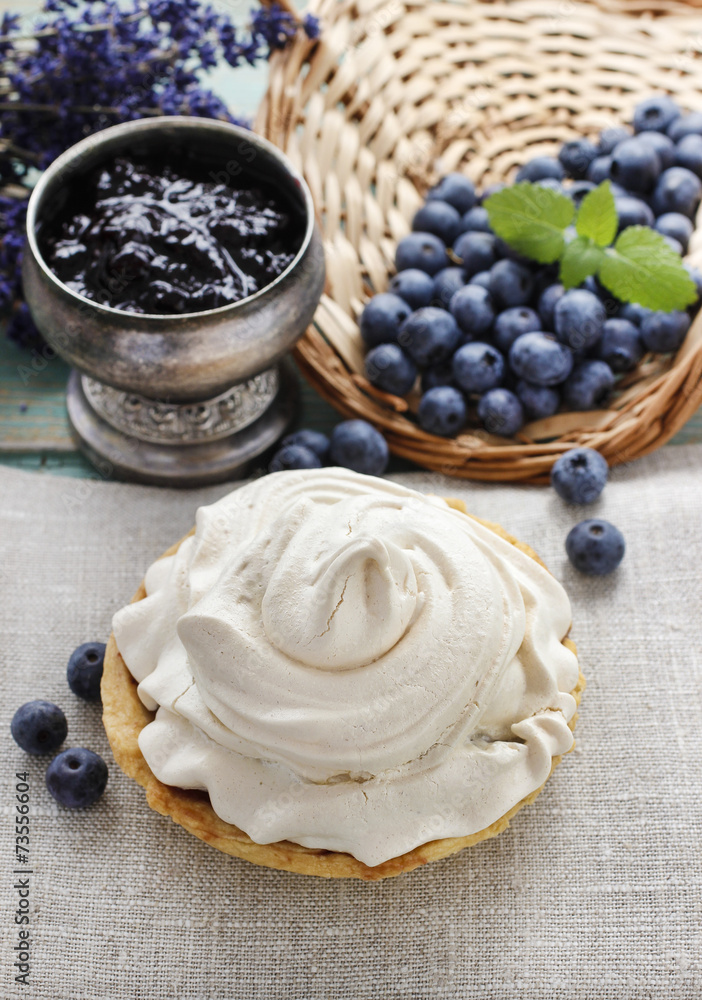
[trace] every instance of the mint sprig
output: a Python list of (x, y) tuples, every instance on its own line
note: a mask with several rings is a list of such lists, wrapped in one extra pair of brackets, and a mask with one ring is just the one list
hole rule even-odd
[[(597, 275), (601, 283), (620, 300), (635, 303), (657, 311), (681, 310), (698, 300), (695, 284), (677, 255), (658, 232), (643, 226), (628, 227), (616, 237), (618, 221), (615, 203), (609, 182), (605, 181), (585, 196), (576, 215), (573, 203), (569, 198), (551, 189), (524, 181), (491, 195), (484, 203), (492, 229), (499, 237), (524, 256), (544, 264), (560, 261), (560, 280), (566, 288), (577, 287), (590, 275)], [(575, 233), (569, 232), (575, 216)]]

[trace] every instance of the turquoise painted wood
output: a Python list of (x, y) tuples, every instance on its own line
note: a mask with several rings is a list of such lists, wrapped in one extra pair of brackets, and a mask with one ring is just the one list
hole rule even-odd
[[(64, 398), (68, 367), (48, 350), (44, 353), (26, 351), (9, 342), (0, 328), (0, 463), (17, 467), (76, 477), (96, 476), (96, 471), (76, 449), (71, 437), (66, 417)], [(218, 67), (208, 78), (209, 84), (222, 95), (235, 114), (243, 118), (251, 118), (262, 96), (266, 79), (266, 65), (232, 70), (227, 66)], [(299, 425), (329, 432), (339, 418), (333, 409), (308, 386), (302, 384)], [(702, 442), (702, 410), (698, 412), (672, 443)], [(31, 0), (0, 0), (0, 14), (5, 10), (20, 11), (30, 17), (40, 6)], [(410, 463), (393, 463), (396, 470), (411, 468)]]

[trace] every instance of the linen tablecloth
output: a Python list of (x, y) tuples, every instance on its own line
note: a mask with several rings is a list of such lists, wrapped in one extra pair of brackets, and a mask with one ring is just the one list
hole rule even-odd
[[(614, 471), (602, 498), (587, 509), (566, 505), (550, 489), (465, 483), (426, 473), (396, 477), (414, 488), (463, 498), (472, 512), (497, 522), (535, 547), (572, 596), (575, 638), (588, 684), (581, 706), (576, 749), (565, 759), (536, 803), (519, 814), (506, 834), (409, 874), (382, 882), (329, 881), (259, 868), (218, 853), (147, 807), (142, 790), (116, 768), (101, 724), (100, 707), (75, 699), (64, 680), (67, 657), (80, 642), (107, 638), (112, 613), (130, 598), (150, 562), (191, 527), (196, 506), (216, 499), (232, 487), (181, 492), (0, 470), (0, 675), (2, 698), (2, 996), (52, 1000), (249, 1000), (420, 998), (568, 1000), (699, 1000), (702, 984), (702, 446), (667, 448), (648, 459)], [(56, 806), (44, 786), (45, 758), (29, 758), (10, 740), (9, 723), (16, 706), (40, 696), (62, 705), (70, 723), (67, 745), (85, 745), (105, 756), (111, 771), (104, 799), (87, 811), (72, 812)], [(612, 576), (596, 580), (578, 575), (567, 563), (563, 542), (571, 525), (587, 516), (605, 516), (623, 529), (628, 547), (624, 562)], [(30, 791), (29, 986), (14, 982), (20, 891), (14, 836), (15, 774), (27, 771)]]

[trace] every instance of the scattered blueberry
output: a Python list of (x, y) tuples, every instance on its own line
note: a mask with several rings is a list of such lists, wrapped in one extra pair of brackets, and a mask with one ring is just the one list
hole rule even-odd
[(455, 293), (466, 284), (466, 278), (465, 273), (462, 268), (454, 266), (440, 270), (433, 280), (433, 287), (432, 304), (448, 309), (452, 298)]
[(565, 177), (565, 171), (563, 165), (559, 160), (552, 157), (544, 156), (538, 156), (529, 161), (520, 168), (517, 173), (515, 179), (517, 183), (523, 181), (535, 182), (547, 178), (554, 178), (560, 181)]
[(690, 318), (686, 312), (674, 311), (668, 313), (660, 312), (653, 312), (642, 321), (640, 329), (641, 338), (646, 349), (654, 352), (667, 353), (677, 351), (685, 338), (691, 322)]
[(425, 431), (442, 436), (453, 436), (459, 432), (466, 423), (467, 413), (465, 401), (461, 393), (456, 388), (445, 385), (432, 388), (425, 392), (421, 398), (417, 414), (419, 424)]
[(358, 473), (379, 476), (385, 472), (389, 459), (389, 449), (383, 436), (370, 424), (363, 420), (358, 419), (340, 422), (333, 430), (331, 437), (330, 458), (335, 465), (348, 468)]
[(417, 368), (414, 363), (398, 344), (381, 344), (368, 352), (365, 359), (365, 369), (366, 375), (371, 384), (386, 392), (401, 396), (405, 395), (413, 386), (417, 376)]
[(673, 121), (667, 128), (667, 133), (674, 143), (678, 143), (681, 139), (690, 134), (702, 134), (702, 112), (692, 112), (680, 116)]
[(623, 141), (616, 146), (611, 156), (611, 164), (609, 170), (609, 176), (626, 189), (633, 192), (647, 193), (653, 188), (661, 172), (661, 162), (656, 152), (648, 142), (643, 142), (637, 138), (632, 138)]
[(50, 753), (57, 749), (66, 737), (68, 730), (67, 722), (63, 711), (55, 704), (42, 700), (35, 700), (26, 703), (17, 709), (11, 721), (11, 732), (15, 741), (25, 752), (36, 755)]
[(413, 310), (430, 305), (434, 294), (434, 283), (432, 277), (423, 271), (411, 268), (397, 273), (389, 283), (389, 292), (403, 299)]
[(607, 363), (614, 373), (620, 373), (632, 370), (640, 361), (645, 353), (644, 348), (638, 327), (632, 321), (619, 317), (606, 320), (597, 353), (600, 359)]
[(601, 454), (592, 448), (578, 447), (563, 453), (553, 464), (551, 472), (551, 483), (558, 495), (568, 502), (579, 504), (588, 504), (595, 501), (601, 494), (607, 482), (609, 471), (607, 462)]
[(517, 433), (524, 423), (524, 414), (522, 406), (516, 395), (508, 389), (500, 387), (489, 390), (483, 395), (479, 401), (477, 410), (478, 416), (486, 430), (493, 434), (509, 437)]
[(525, 414), (531, 419), (535, 420), (549, 417), (556, 413), (560, 404), (560, 394), (557, 389), (535, 385), (524, 380), (518, 380), (516, 387), (516, 394), (523, 407)]
[(607, 316), (605, 308), (599, 297), (585, 289), (571, 289), (561, 296), (555, 306), (554, 313), (555, 331), (559, 340), (575, 350), (589, 349), (598, 341), (602, 333)]
[(445, 201), (433, 200), (425, 203), (416, 213), (413, 219), (412, 226), (413, 231), (423, 233), (431, 233), (437, 236), (447, 245), (451, 245), (461, 229), (461, 216), (457, 210)]
[(532, 309), (525, 306), (520, 306), (507, 309), (500, 313), (495, 320), (492, 338), (496, 346), (502, 353), (507, 354), (515, 340), (525, 333), (542, 330), (542, 322), (538, 314)]
[(514, 373), (520, 378), (537, 385), (553, 386), (562, 383), (571, 372), (573, 365), (573, 355), (569, 348), (558, 341), (554, 336), (540, 332), (533, 332), (522, 335), (514, 342), (509, 353), (509, 362)]
[(402, 323), (410, 316), (411, 309), (406, 301), (395, 294), (388, 292), (376, 294), (366, 305), (361, 314), (359, 325), (362, 338), (368, 347), (372, 347), (382, 343), (391, 342), (396, 340)]
[(481, 394), (490, 389), (497, 387), (502, 382), (505, 370), (505, 363), (503, 355), (495, 348), (488, 344), (476, 341), (465, 345), (459, 348), (453, 356), (453, 371), (455, 382), (465, 392), (471, 394)]
[(277, 472), (304, 469), (320, 468), (323, 464), (320, 458), (311, 448), (298, 444), (290, 444), (282, 447), (274, 454), (269, 464), (269, 472), (273, 473)]
[(500, 260), (491, 269), (490, 292), (495, 302), (500, 309), (524, 305), (528, 303), (531, 297), (533, 289), (533, 277), (531, 271), (526, 267), (512, 260)]
[(398, 272), (407, 269), (419, 269), (432, 276), (449, 264), (445, 244), (435, 234), (412, 232), (399, 242), (396, 251), (395, 262)]
[(465, 232), (456, 240), (453, 250), (455, 256), (459, 261), (468, 279), (477, 273), (491, 268), (496, 260), (496, 243), (494, 235), (490, 233), (475, 231)]
[(589, 575), (605, 575), (613, 571), (622, 561), (625, 551), (625, 541), (621, 532), (609, 521), (598, 519), (590, 519), (582, 522), (571, 529), (566, 540), (566, 552), (572, 564), (579, 572)]
[(581, 180), (585, 178), (590, 164), (598, 155), (598, 148), (587, 139), (582, 138), (565, 143), (560, 149), (558, 158), (566, 173), (571, 177)]
[(638, 133), (650, 130), (658, 132), (665, 132), (680, 115), (681, 111), (673, 99), (665, 95), (657, 95), (646, 99), (639, 103), (634, 110), (633, 121), (634, 131)]
[(455, 172), (443, 177), (427, 194), (427, 201), (436, 199), (446, 202), (463, 215), (476, 205), (477, 199), (473, 182), (463, 174)]
[(564, 383), (563, 388), (564, 401), (568, 409), (578, 411), (598, 409), (605, 405), (609, 400), (615, 381), (612, 371), (604, 361), (598, 360), (585, 360), (575, 367), (571, 374)]
[(309, 429), (301, 429), (284, 437), (281, 442), (281, 446), (298, 445), (305, 447), (315, 453), (319, 458), (321, 462), (325, 462), (328, 458), (330, 442), (328, 436), (320, 432)]
[(656, 215), (672, 212), (678, 212), (691, 218), (693, 217), (702, 196), (702, 183), (696, 175), (689, 170), (683, 167), (674, 166), (663, 172), (656, 185), (652, 199), (652, 206)]
[(106, 644), (95, 642), (89, 642), (81, 645), (74, 650), (69, 659), (67, 669), (67, 678), (69, 686), (74, 694), (86, 700), (97, 701), (100, 697), (100, 684), (102, 676)]
[(461, 331), (472, 338), (482, 336), (490, 330), (495, 318), (495, 313), (490, 293), (482, 286), (468, 284), (454, 294), (450, 304), (450, 310)]
[(461, 228), (463, 232), (481, 232), (492, 233), (492, 229), (489, 221), (487, 209), (477, 204), (462, 216)]
[(97, 801), (104, 792), (108, 779), (108, 770), (103, 758), (86, 748), (78, 747), (65, 750), (52, 760), (46, 772), (46, 782), (49, 792), (60, 805), (72, 809), (88, 807)]
[(400, 330), (398, 341), (416, 364), (422, 367), (435, 365), (448, 358), (459, 344), (461, 334), (455, 319), (450, 313), (442, 309), (430, 306), (417, 310), (405, 321)]

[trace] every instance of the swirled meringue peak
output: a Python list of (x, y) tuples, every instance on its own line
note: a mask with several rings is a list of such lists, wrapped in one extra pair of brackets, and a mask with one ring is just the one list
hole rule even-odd
[(196, 533), (148, 569), (145, 598), (120, 610), (112, 621), (117, 645), (154, 720), (142, 730), (138, 745), (155, 776), (168, 785), (207, 790), (215, 812), (262, 844), (288, 839), (306, 847), (348, 852), (371, 867), (434, 839), (466, 836), (484, 829), (546, 781), (553, 756), (571, 749), (577, 658), (561, 643), (570, 625), (570, 604), (560, 584), (534, 560), (478, 522), (443, 502), (391, 482), (335, 468), (270, 474), (197, 511)]

